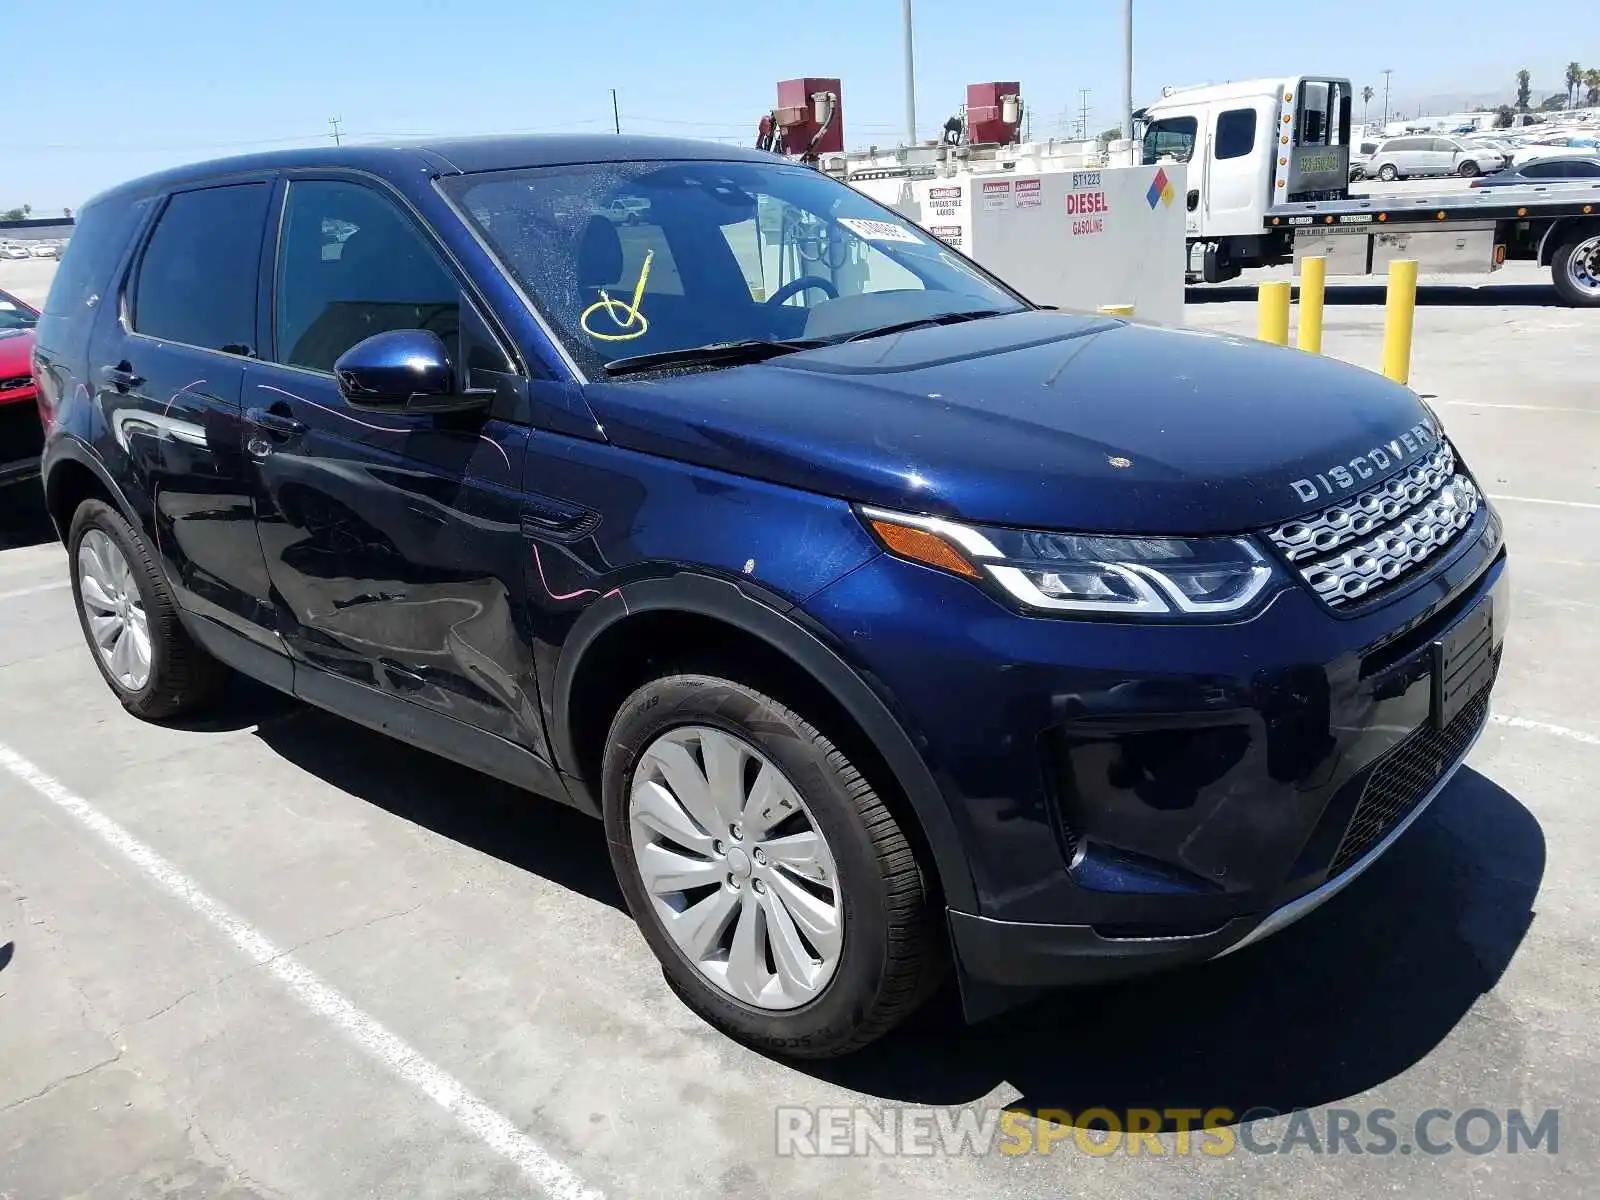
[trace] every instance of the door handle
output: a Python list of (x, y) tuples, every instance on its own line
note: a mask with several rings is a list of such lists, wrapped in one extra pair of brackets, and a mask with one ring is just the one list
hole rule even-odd
[(104, 381), (116, 387), (125, 389), (137, 387), (144, 383), (145, 379), (130, 369), (127, 362), (110, 364), (101, 367), (101, 376)]
[(245, 413), (245, 420), (249, 425), (284, 438), (299, 436), (307, 431), (307, 426), (290, 414), (272, 409), (252, 408)]

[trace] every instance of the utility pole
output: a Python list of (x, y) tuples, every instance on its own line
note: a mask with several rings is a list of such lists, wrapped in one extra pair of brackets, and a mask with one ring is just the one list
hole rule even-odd
[(904, 47), (904, 75), (907, 146), (917, 146), (917, 130), (915, 110), (914, 59), (913, 40), (912, 5), (911, 0), (902, 0)]
[(341, 128), (342, 119), (338, 116), (329, 118), (329, 123), (331, 127), (331, 135), (337, 147), (342, 145)]
[(610, 88), (613, 107), (614, 131), (617, 135), (620, 135), (620, 119), (618, 105), (617, 89)]
[(1133, 98), (1133, 0), (1123, 0), (1123, 71), (1121, 103), (1119, 121), (1123, 139), (1131, 139), (1133, 135), (1132, 116)]
[(1390, 90), (1390, 78), (1392, 74), (1392, 69), (1384, 69), (1383, 72), (1385, 78), (1383, 118), (1383, 124), (1386, 126), (1388, 122), (1389, 112)]
[(1091, 89), (1085, 88), (1080, 88), (1080, 112), (1077, 136), (1079, 140), (1087, 140), (1087, 130), (1089, 109), (1088, 100)]

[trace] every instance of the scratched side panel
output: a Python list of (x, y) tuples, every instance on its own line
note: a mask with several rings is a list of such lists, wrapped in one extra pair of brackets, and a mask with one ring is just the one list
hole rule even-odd
[(716, 577), (746, 578), (777, 597), (796, 604), (875, 556), (879, 550), (844, 501), (602, 444), (534, 430), (527, 446), (523, 529), (529, 568), (528, 621), (541, 698), (548, 718), (559, 650), (574, 621), (589, 604), (630, 581), (689, 569)]

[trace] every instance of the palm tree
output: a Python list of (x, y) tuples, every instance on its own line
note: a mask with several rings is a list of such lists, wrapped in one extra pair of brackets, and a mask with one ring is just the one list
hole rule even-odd
[(1583, 82), (1583, 86), (1587, 89), (1586, 104), (1590, 106), (1600, 106), (1600, 68), (1591, 68), (1586, 71)]
[(1375, 94), (1374, 89), (1370, 86), (1364, 86), (1361, 93), (1363, 101), (1363, 124), (1368, 123), (1368, 108), (1372, 99)]
[(1569, 63), (1566, 69), (1565, 78), (1569, 100), (1568, 108), (1575, 107), (1577, 89), (1582, 82), (1585, 74), (1584, 70), (1578, 62), (1574, 61)]

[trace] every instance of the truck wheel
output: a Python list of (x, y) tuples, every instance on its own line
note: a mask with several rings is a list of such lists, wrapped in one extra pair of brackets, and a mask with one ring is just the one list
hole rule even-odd
[(1578, 307), (1600, 307), (1600, 226), (1592, 224), (1573, 232), (1554, 252), (1551, 260), (1552, 280), (1557, 291), (1568, 304)]
[(142, 538), (115, 509), (99, 500), (87, 500), (76, 510), (67, 533), (73, 590), (82, 630), (98, 669), (125, 709), (147, 720), (165, 719), (197, 708), (212, 697), (228, 672), (191, 639), (178, 618), (176, 602)]
[(707, 675), (676, 674), (648, 682), (622, 703), (607, 740), (602, 779), (603, 809), (611, 859), (630, 909), (675, 991), (703, 1017), (743, 1043), (790, 1057), (821, 1058), (850, 1053), (887, 1032), (915, 1009), (939, 981), (944, 958), (930, 885), (904, 832), (872, 787), (840, 750), (803, 716), (747, 685)]
[(1467, 178), (1476, 177), (1479, 173), (1479, 168), (1476, 162), (1472, 160), (1465, 160), (1458, 165), (1458, 173), (1460, 177)]
[(1398, 173), (1393, 164), (1386, 164), (1379, 168), (1378, 177), (1385, 182), (1394, 182), (1398, 177)]

